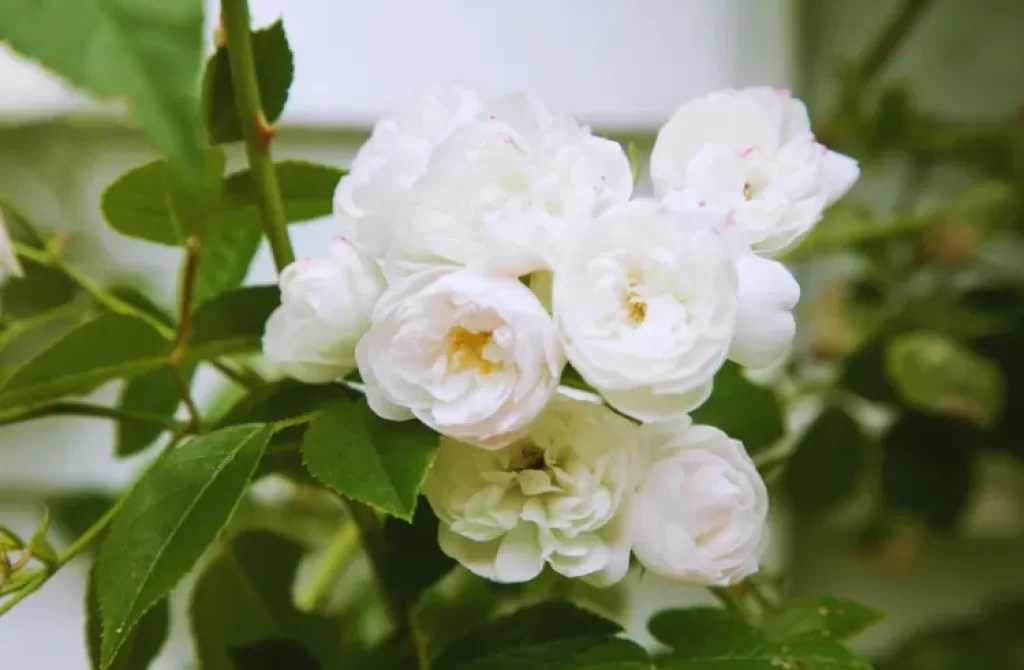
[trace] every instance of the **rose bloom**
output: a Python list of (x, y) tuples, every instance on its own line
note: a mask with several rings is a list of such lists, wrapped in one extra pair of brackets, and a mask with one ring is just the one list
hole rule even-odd
[(792, 311), (800, 298), (800, 286), (785, 266), (776, 261), (763, 258), (751, 253), (743, 255), (736, 263), (739, 285), (739, 304), (735, 334), (729, 350), (729, 358), (740, 365), (755, 370), (767, 370), (784, 362), (790, 353), (796, 330), (796, 324)]
[(688, 419), (642, 426), (639, 433), (652, 463), (633, 497), (630, 525), (634, 554), (645, 568), (664, 578), (688, 584), (724, 586), (735, 583), (757, 571), (766, 548), (768, 499), (764, 483), (741, 443), (710, 426), (693, 426)]
[(628, 570), (630, 549), (626, 524), (628, 495), (637, 482), (637, 427), (601, 405), (557, 398), (523, 438), (499, 450), (486, 451), (449, 439), (442, 439), (441, 449), (423, 490), (440, 521), (439, 542), (441, 549), (474, 573), (497, 582), (523, 582), (536, 578), (547, 564), (563, 576), (578, 577), (602, 586), (618, 582)]
[(555, 318), (571, 364), (616, 409), (642, 421), (655, 421), (683, 415), (701, 404), (710, 395), (714, 376), (726, 359), (734, 334), (738, 303), (736, 267), (725, 239), (716, 231), (720, 221), (710, 212), (675, 213), (653, 200), (636, 200), (616, 207), (575, 231), (555, 270), (553, 300)]
[(373, 311), (372, 325), (357, 347), (358, 368), (366, 385), (369, 404), (381, 417), (397, 420), (417, 418), (440, 433), (490, 447), (499, 447), (513, 440), (535, 420), (556, 391), (564, 359), (551, 318), (531, 291), (516, 279), (484, 276), (468, 270), (436, 270), (423, 272), (392, 283)]
[(651, 157), (651, 171), (656, 193), (674, 208), (708, 208), (729, 215), (734, 235), (760, 255), (776, 255), (794, 246), (821, 219), (824, 209), (843, 196), (860, 176), (857, 162), (818, 143), (811, 132), (806, 106), (787, 91), (761, 87), (719, 91), (684, 104), (659, 132)]
[(307, 383), (325, 383), (340, 378), (355, 368), (355, 346), (369, 328), (371, 311), (386, 287), (378, 267), (346, 241), (337, 238), (330, 245), (328, 257), (299, 260), (289, 265), (281, 274), (279, 282), (283, 302), (268, 319), (263, 340), (264, 357), (289, 376)]

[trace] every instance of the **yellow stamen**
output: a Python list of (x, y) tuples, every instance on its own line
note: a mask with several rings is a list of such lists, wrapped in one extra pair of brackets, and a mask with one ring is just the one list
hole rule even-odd
[(743, 195), (746, 201), (750, 201), (753, 195), (752, 192), (752, 187), (750, 183), (746, 182), (743, 188)]
[(487, 375), (495, 369), (495, 363), (483, 358), (483, 349), (491, 341), (492, 331), (473, 332), (461, 327), (456, 327), (448, 334), (448, 352), (449, 368), (460, 370), (474, 367), (479, 369), (482, 374)]

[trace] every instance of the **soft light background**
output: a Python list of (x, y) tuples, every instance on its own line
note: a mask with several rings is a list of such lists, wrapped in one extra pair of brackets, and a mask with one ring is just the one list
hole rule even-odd
[[(893, 5), (889, 0), (558, 0), (472, 2), (468, 0), (250, 0), (258, 26), (282, 16), (295, 54), (296, 77), (275, 149), (276, 158), (299, 157), (346, 166), (375, 117), (428, 86), (454, 81), (496, 92), (527, 89), (610, 134), (646, 138), (686, 99), (716, 88), (757, 83), (799, 87), (824, 100), (837, 59), (858, 52)], [(122, 172), (154, 156), (138, 134), (125, 127), (117, 108), (96, 106), (28, 64), (0, 50), (0, 188), (38, 220), (74, 235), (73, 258), (101, 278), (142, 280), (167, 302), (173, 294), (178, 252), (122, 238), (104, 228), (97, 208), (101, 189)], [(852, 538), (839, 527), (819, 537), (800, 538), (791, 552), (781, 525), (775, 543), (781, 558), (795, 558), (800, 588), (851, 595), (893, 612), (892, 620), (862, 641), (871, 650), (919, 624), (961, 613), (988, 596), (1024, 582), (1020, 518), (1020, 482), (1000, 481), (1002, 469), (994, 465), (991, 485), (976, 503), (969, 538), (936, 548), (912, 573), (891, 574), (855, 555)], [(1013, 0), (977, 0), (971, 3), (946, 1), (937, 3), (891, 68), (892, 77), (913, 77), (920, 101), (941, 111), (968, 116), (1006, 116), (1024, 95), (1019, 69), (1024, 50), (1014, 26), (1024, 25), (1024, 3)], [(0, 435), (0, 521), (26, 531), (40, 522), (40, 493), (120, 486), (145, 461), (116, 462), (111, 458), (112, 428), (103, 422), (69, 419), (5, 429)], [(71, 670), (88, 668), (83, 653), (81, 603), (84, 569), (74, 564), (0, 623), (0, 655), (5, 667)], [(692, 597), (647, 578), (631, 592), (631, 620), (639, 631), (647, 611)], [(297, 253), (314, 253), (333, 228), (329, 221), (295, 228)], [(187, 632), (178, 620), (173, 638), (155, 669), (178, 669), (189, 650)], [(264, 252), (251, 273), (252, 282), (272, 281), (272, 266)], [(229, 168), (242, 165), (236, 147)], [(216, 2), (210, 2), (210, 25), (216, 20)]]

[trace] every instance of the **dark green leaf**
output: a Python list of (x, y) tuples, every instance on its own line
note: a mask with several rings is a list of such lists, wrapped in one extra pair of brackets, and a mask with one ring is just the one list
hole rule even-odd
[(528, 657), (542, 651), (545, 656), (550, 650), (549, 645), (560, 643), (567, 645), (561, 650), (567, 654), (581, 652), (617, 634), (621, 629), (617, 624), (602, 617), (564, 602), (547, 602), (523, 608), (509, 615), (500, 617), (469, 633), (444, 649), (432, 666), (437, 670), (448, 670), (476, 668), (528, 668), (545, 666), (513, 665), (493, 665), (494, 657), (510, 658), (515, 655)]
[(5, 320), (25, 319), (58, 308), (74, 299), (78, 293), (78, 287), (60, 270), (38, 264), (30, 260), (23, 258), (19, 260), (25, 277), (7, 279), (0, 288), (0, 302)]
[(887, 340), (880, 338), (866, 343), (859, 351), (847, 359), (845, 368), (841, 377), (840, 384), (848, 390), (870, 401), (895, 405), (901, 404), (901, 398), (890, 382), (885, 370), (885, 351)]
[[(300, 612), (293, 603), (291, 589), (302, 554), (301, 547), (271, 533), (260, 531), (245, 534), (225, 544), (217, 559), (209, 565), (197, 583), (192, 597), (191, 618), (194, 639), (203, 670), (232, 670), (233, 650), (262, 647), (264, 643), (289, 641), (327, 666), (338, 652), (339, 630), (337, 624), (330, 619)], [(258, 667), (250, 661), (244, 667)]]
[(804, 596), (788, 600), (775, 610), (765, 615), (763, 627), (768, 637), (776, 641), (825, 639), (844, 640), (854, 637), (883, 619), (884, 615), (879, 611), (842, 598), (810, 596)]
[(238, 670), (280, 670), (284, 668), (291, 670), (319, 670), (322, 666), (301, 646), (290, 640), (265, 640), (247, 646), (231, 650), (232, 667)]
[[(165, 643), (169, 629), (169, 606), (166, 600), (162, 600), (146, 613), (124, 643), (121, 651), (111, 666), (111, 670), (138, 670), (148, 668)], [(102, 621), (97, 589), (96, 567), (89, 572), (85, 602), (86, 610), (86, 644), (92, 670), (101, 670), (101, 639)]]
[(467, 663), (450, 666), (438, 666), (439, 670), (649, 670), (652, 666), (649, 656), (641, 647), (627, 640), (604, 636), (580, 636), (503, 649), (495, 649), (490, 653)]
[(101, 493), (80, 493), (53, 498), (46, 500), (47, 508), (51, 510), (55, 525), (61, 528), (68, 537), (80, 537), (113, 506), (115, 501), (111, 496)]
[(198, 85), (203, 47), (203, 3), (199, 0), (169, 0), (162, 2), (147, 0), (5, 0), (0, 6), (0, 42), (7, 42), (16, 50), (58, 73), (72, 84), (104, 98), (126, 99), (139, 124), (156, 147), (170, 156), (189, 175), (199, 175), (201, 168)]
[(194, 301), (199, 305), (223, 293), (237, 288), (242, 285), (261, 242), (262, 235), (257, 212), (249, 213), (223, 210), (217, 215), (220, 219), (217, 225), (212, 227), (202, 248), (196, 279)]
[(937, 530), (948, 530), (954, 527), (967, 502), (973, 478), (975, 450), (985, 438), (974, 426), (965, 422), (906, 411), (883, 438), (883, 457), (881, 473), (881, 489), (883, 501), (891, 510), (909, 512)]
[(112, 228), (125, 235), (165, 245), (182, 246), (191, 235), (204, 240), (211, 223), (209, 218), (220, 200), (225, 161), (224, 153), (219, 149), (207, 149), (203, 154), (204, 168), (200, 190), (183, 181), (165, 160), (154, 161), (128, 171), (122, 175), (105, 189), (101, 197), (101, 208), (106, 221)]
[(318, 479), (343, 495), (373, 506), (387, 513), (408, 520), (412, 518), (419, 492), (434, 457), (439, 436), (418, 421), (395, 422), (382, 419), (371, 411), (364, 400), (338, 402), (323, 410), (307, 430), (302, 446), (303, 459), (311, 473)]
[[(179, 389), (175, 374), (170, 367), (161, 367), (126, 382), (119, 397), (118, 406), (124, 410), (172, 418), (179, 404)], [(147, 421), (124, 420), (117, 423), (114, 453), (119, 457), (130, 456), (148, 447), (166, 429), (155, 422)]]
[(261, 349), (261, 342), (266, 322), (272, 312), (280, 303), (280, 294), (276, 286), (253, 286), (238, 289), (222, 294), (200, 306), (196, 311), (193, 321), (193, 333), (190, 349), (190, 357), (196, 361), (226, 356), (248, 355), (258, 353)]
[[(411, 524), (395, 518), (388, 518), (384, 526), (385, 544), (388, 548), (387, 557), (388, 562), (381, 577), (391, 585), (390, 591), (404, 602), (412, 604), (416, 603), (421, 595), (455, 566), (455, 561), (441, 551), (438, 545), (438, 520), (428, 504), (418, 504)], [(408, 556), (416, 556), (414, 563), (408, 560)]]
[(778, 670), (782, 668), (805, 670), (870, 670), (870, 665), (843, 645), (833, 640), (817, 638), (773, 639), (730, 614), (711, 608), (696, 608), (691, 610), (672, 610), (659, 613), (651, 620), (649, 627), (658, 639), (672, 647), (674, 651), (659, 667), (669, 670)]
[(753, 384), (743, 376), (740, 367), (728, 361), (715, 377), (713, 393), (708, 401), (691, 414), (695, 423), (711, 425), (724, 431), (731, 437), (742, 442), (749, 453), (754, 453), (780, 439), (784, 433), (783, 417), (778, 398), (770, 389)]
[[(330, 215), (333, 210), (333, 195), (339, 181), (347, 172), (336, 167), (301, 161), (278, 161), (275, 165), (287, 220), (293, 222), (309, 220)], [(224, 207), (229, 210), (246, 212), (253, 216), (258, 216), (257, 204), (258, 196), (256, 186), (250, 172), (246, 170), (228, 175), (224, 185)]]
[(11, 407), (60, 398), (69, 395), (86, 393), (113, 379), (143, 374), (164, 364), (171, 344), (145, 322), (132, 317), (109, 314), (78, 327), (15, 371), (0, 388), (0, 407)]
[[(294, 71), (293, 57), (280, 19), (269, 26), (252, 32), (251, 40), (259, 91), (264, 113), (268, 122), (272, 123), (278, 119), (285, 106)], [(239, 141), (243, 139), (228, 56), (226, 48), (222, 46), (208, 61), (204, 75), (203, 88), (205, 92), (205, 123), (212, 142), (217, 144)]]
[(226, 523), (243, 495), (270, 437), (270, 429), (262, 425), (241, 425), (227, 428), (192, 439), (170, 451), (151, 467), (128, 494), (123, 506), (113, 520), (98, 559), (98, 589), (103, 615), (103, 669), (109, 668), (140, 618), (187, 573)]
[(898, 336), (889, 342), (886, 352), (886, 371), (891, 381), (906, 403), (923, 411), (972, 421), (980, 425), (991, 425), (998, 416), (1003, 405), (1004, 381), (999, 366), (941, 334), (926, 332), (916, 332)]
[(795, 512), (803, 518), (813, 518), (823, 515), (845, 500), (855, 489), (865, 461), (867, 446), (866, 439), (859, 425), (840, 408), (832, 407), (823, 411), (803, 436), (789, 460), (782, 483)]

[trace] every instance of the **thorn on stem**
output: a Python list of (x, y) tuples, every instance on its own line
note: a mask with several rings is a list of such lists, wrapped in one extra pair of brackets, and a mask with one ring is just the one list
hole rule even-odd
[(257, 111), (255, 118), (255, 126), (257, 142), (261, 149), (267, 149), (271, 142), (278, 132), (276, 127), (268, 123), (262, 111)]
[(222, 15), (218, 18), (218, 22), (214, 30), (213, 39), (215, 48), (218, 50), (226, 48), (226, 36), (223, 23), (223, 17)]

